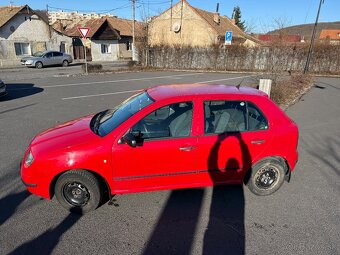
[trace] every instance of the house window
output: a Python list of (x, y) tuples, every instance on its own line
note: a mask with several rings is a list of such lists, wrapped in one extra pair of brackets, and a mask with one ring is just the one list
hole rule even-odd
[(17, 56), (22, 55), (29, 55), (30, 53), (30, 48), (29, 43), (14, 43), (15, 51)]
[(111, 49), (110, 44), (101, 44), (101, 52), (102, 54), (106, 54), (111, 53)]
[(132, 42), (130, 41), (126, 41), (126, 49), (127, 51), (131, 51), (132, 49)]

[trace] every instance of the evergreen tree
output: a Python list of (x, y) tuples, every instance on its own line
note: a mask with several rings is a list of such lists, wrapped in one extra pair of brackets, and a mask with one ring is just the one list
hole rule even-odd
[(235, 6), (237, 7), (234, 7), (232, 15), (232, 19), (236, 20), (235, 21), (235, 25), (236, 25), (241, 29), (244, 31), (246, 28), (245, 23), (246, 22), (241, 20), (241, 11), (239, 6)]

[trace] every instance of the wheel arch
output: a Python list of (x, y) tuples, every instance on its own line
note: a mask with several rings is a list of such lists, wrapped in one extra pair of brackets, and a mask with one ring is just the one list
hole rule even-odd
[(284, 177), (287, 182), (291, 181), (290, 180), (291, 173), (290, 168), (288, 162), (284, 157), (280, 156), (268, 156), (263, 158), (262, 158), (253, 163), (251, 167), (247, 170), (243, 180), (244, 185), (245, 184), (247, 184), (250, 178), (252, 173), (252, 169), (254, 165), (259, 164), (265, 161), (270, 160), (274, 160), (279, 161), (282, 166), (284, 169), (285, 173), (285, 177)]
[(74, 168), (76, 169), (68, 169), (59, 173), (55, 176), (54, 177), (50, 183), (49, 192), (49, 196), (51, 200), (55, 194), (54, 195), (54, 191), (55, 185), (59, 177), (66, 172), (73, 170), (82, 171), (87, 171), (94, 175), (97, 178), (103, 189), (103, 193), (104, 195), (106, 191), (111, 197), (111, 190), (110, 186), (105, 178), (94, 170), (86, 169), (80, 169)]

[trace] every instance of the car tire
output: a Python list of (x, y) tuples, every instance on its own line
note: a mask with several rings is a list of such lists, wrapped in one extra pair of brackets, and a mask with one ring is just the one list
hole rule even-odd
[(85, 170), (71, 170), (64, 173), (57, 179), (54, 190), (57, 199), (62, 206), (71, 212), (79, 214), (84, 214), (91, 211), (96, 209), (99, 205), (101, 201), (102, 195), (102, 190), (99, 182), (97, 178), (91, 173)]
[(65, 59), (62, 63), (63, 68), (64, 67), (67, 67), (69, 64), (70, 63), (66, 60)]
[(39, 69), (43, 68), (43, 66), (42, 62), (38, 61), (40, 62), (36, 62), (35, 66), (38, 70)]
[(260, 196), (264, 196), (272, 194), (278, 190), (282, 185), (284, 181), (285, 172), (285, 168), (283, 167), (282, 162), (275, 158), (269, 158), (260, 161), (254, 165), (248, 174), (246, 184), (250, 191), (255, 194)]

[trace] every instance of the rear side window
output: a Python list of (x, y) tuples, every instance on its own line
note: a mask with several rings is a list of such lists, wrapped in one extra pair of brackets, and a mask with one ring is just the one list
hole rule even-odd
[(267, 120), (260, 110), (256, 107), (253, 103), (244, 101), (204, 101), (205, 127), (205, 134), (219, 134), (227, 132), (239, 132), (248, 131), (263, 130), (268, 129), (268, 124)]
[(218, 134), (226, 132), (240, 132), (246, 130), (246, 101), (204, 101), (205, 119), (205, 134)]
[(247, 103), (248, 107), (248, 130), (251, 131), (260, 130), (264, 130), (268, 129), (268, 122), (264, 115), (262, 113), (253, 103), (249, 102)]
[(58, 57), (63, 56), (63, 53), (57, 52), (53, 52), (53, 56), (55, 57)]

